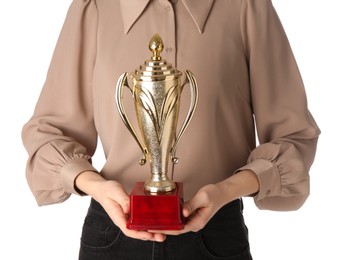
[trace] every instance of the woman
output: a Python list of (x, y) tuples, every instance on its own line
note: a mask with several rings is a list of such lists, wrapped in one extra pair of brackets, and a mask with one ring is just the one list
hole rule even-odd
[[(72, 194), (87, 195), (93, 197), (83, 228), (80, 259), (251, 259), (247, 230), (243, 218), (241, 196), (252, 196), (258, 208), (273, 210), (295, 210), (302, 206), (310, 192), (308, 172), (314, 159), (319, 130), (307, 107), (304, 87), (287, 38), (270, 0), (171, 0), (110, 1), (106, 0), (73, 0), (57, 44), (45, 84), (32, 117), (23, 128), (23, 140), (28, 152), (27, 179), (39, 205), (44, 205), (62, 202)], [(190, 69), (196, 77), (199, 88), (198, 106), (190, 125), (179, 145), (178, 154), (181, 161), (175, 170), (175, 181), (184, 183), (185, 199), (183, 213), (187, 220), (185, 229), (178, 231), (127, 230), (126, 223), (130, 207), (128, 194), (136, 181), (149, 179), (148, 167), (138, 167), (139, 149), (120, 119), (114, 100), (116, 82), (120, 74), (132, 71), (150, 57), (147, 47), (150, 38), (156, 31), (160, 34), (166, 46), (161, 56), (178, 69)], [(95, 150), (98, 135), (102, 143), (106, 157), (105, 166), (99, 172), (90, 162)], [(182, 99), (181, 111), (186, 111), (189, 103)], [(257, 147), (255, 140), (255, 125), (259, 142)], [(128, 100), (126, 107), (134, 105)]]

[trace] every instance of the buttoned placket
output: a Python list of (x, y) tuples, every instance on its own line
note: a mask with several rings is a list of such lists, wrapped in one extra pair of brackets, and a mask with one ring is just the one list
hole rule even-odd
[(176, 66), (176, 33), (175, 18), (175, 14), (174, 9), (172, 5), (169, 0), (160, 0), (160, 2), (163, 6), (164, 12), (164, 20), (163, 18), (164, 24), (164, 34), (162, 37), (164, 41), (164, 50), (163, 55), (164, 59), (165, 59), (174, 66)]

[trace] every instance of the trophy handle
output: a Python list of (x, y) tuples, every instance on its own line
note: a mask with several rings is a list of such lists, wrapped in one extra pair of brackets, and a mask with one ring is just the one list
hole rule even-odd
[(172, 147), (171, 154), (171, 158), (173, 163), (176, 164), (178, 163), (178, 159), (175, 155), (177, 147), (178, 144), (182, 136), (190, 122), (195, 111), (198, 99), (198, 90), (196, 80), (192, 72), (186, 69), (185, 73), (186, 75), (184, 83), (182, 85), (182, 89), (188, 82), (190, 86), (191, 96), (191, 100), (189, 110), (186, 118), (177, 136), (174, 144)]
[(139, 162), (140, 165), (144, 165), (146, 162), (146, 156), (147, 152), (146, 148), (144, 148), (141, 142), (128, 117), (125, 111), (125, 109), (122, 101), (123, 99), (123, 93), (124, 87), (126, 87), (132, 92), (131, 88), (129, 86), (127, 81), (127, 77), (128, 73), (123, 73), (119, 78), (117, 82), (116, 89), (116, 102), (118, 110), (119, 113), (125, 125), (136, 141), (138, 145), (142, 151), (143, 155), (143, 157)]

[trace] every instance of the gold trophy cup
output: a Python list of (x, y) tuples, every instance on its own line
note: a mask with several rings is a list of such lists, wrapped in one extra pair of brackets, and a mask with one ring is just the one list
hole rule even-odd
[[(145, 61), (135, 72), (130, 74), (133, 83), (131, 88), (127, 81), (128, 73), (124, 73), (119, 77), (116, 88), (116, 103), (121, 118), (141, 149), (143, 156), (139, 163), (143, 165), (148, 161), (150, 162), (151, 178), (145, 182), (136, 183), (130, 195), (130, 216), (127, 225), (128, 229), (147, 230), (176, 230), (184, 228), (184, 219), (182, 215), (183, 189), (182, 183), (175, 182), (168, 177), (168, 163), (170, 159), (174, 165), (179, 162), (175, 155), (178, 144), (195, 111), (198, 98), (198, 90), (194, 75), (189, 70), (185, 71), (185, 82), (181, 84), (182, 73), (164, 60), (160, 55), (164, 47), (163, 41), (159, 35), (155, 34), (148, 45), (153, 54), (150, 60)], [(139, 128), (142, 139), (138, 136), (127, 115), (123, 103), (123, 96), (124, 86), (130, 90), (133, 98)], [(177, 135), (177, 127), (182, 89), (188, 82), (190, 86), (191, 100), (189, 110), (180, 130)]]

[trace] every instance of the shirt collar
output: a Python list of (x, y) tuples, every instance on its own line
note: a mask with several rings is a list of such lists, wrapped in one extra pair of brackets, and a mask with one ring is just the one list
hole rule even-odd
[[(120, 3), (124, 28), (124, 33), (127, 34), (130, 29), (139, 17), (143, 12), (148, 4), (152, 0), (120, 0)], [(215, 0), (182, 0), (182, 1), (188, 12), (191, 16), (198, 29), (199, 32), (202, 33), (207, 19), (214, 1)]]

